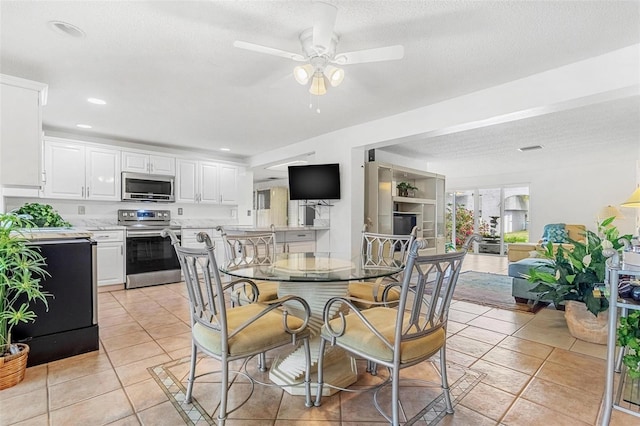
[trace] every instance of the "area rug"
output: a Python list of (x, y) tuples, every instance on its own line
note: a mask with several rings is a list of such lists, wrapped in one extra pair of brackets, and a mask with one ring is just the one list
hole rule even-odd
[[(203, 407), (194, 395), (190, 404), (185, 403), (186, 389), (184, 383), (175, 375), (173, 371), (188, 371), (189, 356), (181, 359), (170, 361), (147, 369), (150, 374), (166, 395), (186, 425), (215, 425), (216, 421)], [(452, 369), (460, 370), (462, 374), (450, 385), (450, 392), (452, 403), (454, 407), (487, 375), (456, 364), (450, 364), (448, 368), (451, 376)], [(446, 408), (443, 395), (441, 393), (418, 413), (419, 417), (416, 421), (430, 426), (436, 426), (446, 415)], [(198, 386), (197, 380), (194, 386)], [(261, 385), (256, 385), (258, 389)]]
[(453, 299), (508, 310), (534, 313), (547, 305), (547, 303), (541, 302), (534, 304), (529, 304), (517, 303), (512, 296), (512, 277), (496, 274), (472, 271), (461, 272), (458, 278), (456, 288), (453, 295)]

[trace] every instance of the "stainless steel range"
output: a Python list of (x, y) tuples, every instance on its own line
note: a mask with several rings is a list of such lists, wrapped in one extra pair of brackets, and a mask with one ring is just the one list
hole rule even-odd
[(125, 288), (129, 289), (154, 285), (177, 282), (181, 281), (181, 274), (179, 262), (169, 239), (161, 237), (161, 231), (166, 228), (171, 229), (180, 237), (180, 227), (170, 225), (170, 210), (118, 210), (118, 224), (126, 227), (125, 271), (126, 275)]

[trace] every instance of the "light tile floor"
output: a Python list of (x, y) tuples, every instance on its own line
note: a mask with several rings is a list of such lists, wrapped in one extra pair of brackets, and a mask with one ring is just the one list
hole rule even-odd
[[(183, 285), (173, 284), (125, 291), (120, 288), (101, 289), (99, 297), (100, 350), (28, 369), (25, 380), (16, 386), (0, 392), (0, 425), (180, 425), (185, 423), (148, 372), (148, 368), (189, 355), (190, 337), (188, 306)], [(543, 309), (535, 315), (490, 308), (465, 302), (453, 301), (448, 332), (448, 361), (487, 375), (458, 404), (454, 415), (444, 417), (440, 425), (598, 425), (605, 375), (605, 347), (577, 341), (568, 334), (562, 312), (551, 308)], [(277, 389), (259, 387), (247, 406), (238, 411), (230, 425), (346, 425), (383, 424), (382, 418), (374, 411), (369, 394), (340, 393), (324, 400), (322, 407), (305, 409), (302, 397), (293, 397)], [(504, 274), (507, 269), (506, 257), (467, 255), (463, 269)], [(211, 405), (218, 394), (217, 384), (196, 382), (196, 398)], [(640, 424), (640, 419), (615, 411), (610, 425)], [(202, 360), (199, 365), (205, 365), (210, 360)]]

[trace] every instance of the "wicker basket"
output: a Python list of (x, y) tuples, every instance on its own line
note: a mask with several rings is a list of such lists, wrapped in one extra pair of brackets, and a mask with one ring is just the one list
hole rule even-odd
[(17, 346), (21, 349), (19, 353), (2, 357), (0, 357), (0, 390), (2, 390), (14, 386), (24, 379), (26, 368), (29, 348), (26, 344), (18, 343)]

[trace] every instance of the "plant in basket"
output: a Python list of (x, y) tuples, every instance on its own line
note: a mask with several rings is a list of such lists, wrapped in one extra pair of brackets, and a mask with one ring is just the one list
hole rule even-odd
[(48, 273), (43, 269), (47, 264), (37, 248), (26, 244), (27, 240), (22, 233), (23, 228), (33, 227), (32, 223), (28, 220), (12, 214), (0, 213), (0, 389), (12, 386), (22, 380), (26, 366), (27, 346), (23, 344), (12, 344), (11, 339), (11, 329), (20, 322), (26, 323), (35, 321), (36, 315), (30, 308), (32, 303), (39, 302), (46, 304), (49, 294), (42, 290), (41, 280)]

